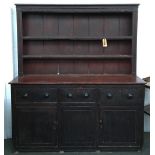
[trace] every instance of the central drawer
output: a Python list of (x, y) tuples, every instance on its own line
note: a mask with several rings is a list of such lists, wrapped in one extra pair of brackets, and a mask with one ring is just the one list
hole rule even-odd
[(59, 98), (60, 102), (78, 102), (76, 103), (81, 102), (96, 102), (98, 93), (96, 92), (98, 92), (97, 89), (93, 88), (61, 88), (59, 92), (60, 96), (59, 95), (60, 99)]

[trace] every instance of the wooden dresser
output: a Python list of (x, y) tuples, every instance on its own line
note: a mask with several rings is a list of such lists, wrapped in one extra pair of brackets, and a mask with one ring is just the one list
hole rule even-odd
[(136, 76), (136, 50), (137, 28), (137, 11), (138, 5), (135, 4), (131, 5), (21, 5), (16, 5), (17, 11), (18, 51), (18, 77), (11, 81), (12, 107), (12, 130), (13, 142), (16, 150), (23, 151), (85, 151), (108, 150), (112, 151), (117, 150), (137, 150), (141, 149), (143, 142), (143, 118), (144, 96), (144, 81)]

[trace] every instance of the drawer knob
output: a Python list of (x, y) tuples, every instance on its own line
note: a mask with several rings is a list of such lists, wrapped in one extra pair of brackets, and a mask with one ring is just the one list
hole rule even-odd
[(107, 98), (110, 99), (112, 98), (112, 94), (111, 93), (107, 93)]
[(22, 96), (25, 98), (28, 97), (28, 93), (26, 93)]
[(72, 96), (72, 93), (68, 93), (67, 97), (68, 96), (70, 98), (72, 98), (73, 94)]
[(99, 121), (99, 127), (102, 128), (103, 128), (103, 120), (101, 118)]
[(58, 129), (57, 128), (54, 124), (53, 129), (54, 130)]
[(47, 94), (46, 92), (44, 96), (46, 97), (44, 98), (46, 98), (50, 97), (49, 96), (48, 92)]
[(89, 95), (86, 91), (84, 94), (84, 97), (88, 97)]
[(128, 94), (127, 98), (130, 99), (134, 98), (133, 97), (133, 94), (129, 93)]
[(58, 122), (57, 121), (53, 121), (54, 126), (55, 125), (58, 125)]

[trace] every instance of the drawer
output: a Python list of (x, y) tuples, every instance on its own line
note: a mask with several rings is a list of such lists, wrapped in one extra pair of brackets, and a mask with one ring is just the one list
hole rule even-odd
[(136, 87), (132, 86), (134, 87), (123, 87), (121, 90), (121, 95), (120, 97), (122, 102), (126, 103), (127, 104), (136, 104), (134, 105), (141, 103), (143, 104), (144, 96), (144, 88), (142, 87), (138, 87), (134, 86)]
[(101, 89), (101, 101), (100, 103), (104, 105), (134, 105), (138, 105), (139, 103), (143, 103), (143, 99), (144, 91), (143, 87), (133, 86), (105, 86), (105, 87)]
[(97, 94), (97, 89), (93, 88), (64, 88), (60, 89), (59, 98), (60, 96), (60, 102), (96, 102), (98, 93)]
[(15, 89), (16, 102), (43, 102), (57, 102), (57, 89), (49, 88), (42, 87), (42, 88), (38, 86), (39, 87), (19, 87)]

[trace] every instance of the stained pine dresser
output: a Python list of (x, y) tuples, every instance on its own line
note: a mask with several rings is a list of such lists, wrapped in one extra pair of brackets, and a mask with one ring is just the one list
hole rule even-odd
[(18, 50), (18, 76), (10, 82), (11, 86), (12, 104), (12, 130), (13, 142), (16, 150), (23, 151), (92, 151), (98, 150), (102, 151), (106, 150), (110, 151), (131, 150), (138, 150), (142, 148), (143, 140), (143, 122), (144, 88), (144, 81), (136, 76), (137, 13), (138, 8), (137, 4), (123, 5), (26, 5), (16, 4), (17, 14)]

